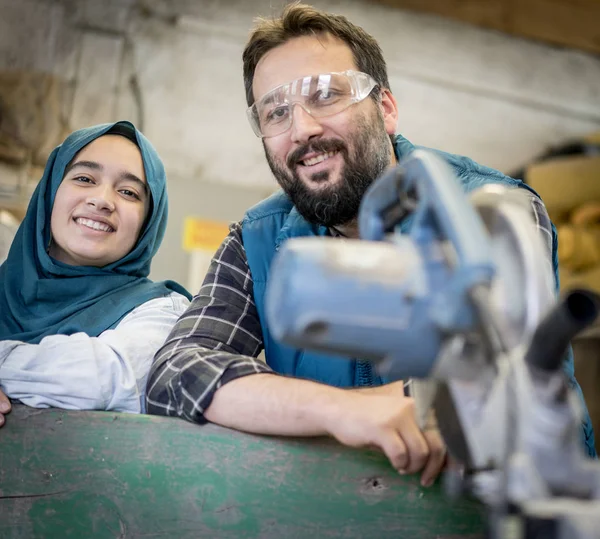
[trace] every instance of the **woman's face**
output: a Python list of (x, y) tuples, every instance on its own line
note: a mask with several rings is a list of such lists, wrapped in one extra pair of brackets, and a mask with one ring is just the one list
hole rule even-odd
[(120, 135), (104, 135), (84, 147), (66, 168), (65, 174), (56, 194), (50, 221), (52, 238), (49, 253), (54, 259), (70, 265), (103, 267), (120, 259), (130, 252), (136, 243), (149, 208), (150, 198), (141, 155), (137, 145)]

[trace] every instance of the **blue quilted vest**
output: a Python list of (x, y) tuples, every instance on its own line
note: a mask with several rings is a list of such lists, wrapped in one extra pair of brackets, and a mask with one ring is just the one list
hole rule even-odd
[[(309, 379), (340, 387), (351, 387), (379, 385), (384, 382), (375, 372), (368, 362), (341, 358), (290, 347), (273, 339), (266, 321), (264, 303), (266, 286), (272, 259), (283, 243), (290, 238), (306, 236), (325, 236), (330, 234), (326, 227), (311, 224), (304, 219), (283, 192), (279, 191), (247, 211), (242, 224), (243, 241), (253, 279), (254, 297), (262, 328), (266, 360), (269, 366), (276, 372), (286, 375)], [(478, 164), (469, 158), (430, 149), (443, 158), (449, 163), (467, 192), (489, 183), (495, 183), (525, 188), (537, 195), (530, 187), (493, 169)], [(575, 379), (572, 351), (570, 347), (565, 363), (565, 370), (573, 387), (580, 395), (585, 410), (582, 435), (588, 454), (595, 456), (593, 431), (581, 390)], [(416, 148), (409, 141), (398, 134), (395, 141), (395, 155), (400, 160)], [(558, 289), (558, 261), (556, 232), (553, 225), (553, 264), (556, 283)]]

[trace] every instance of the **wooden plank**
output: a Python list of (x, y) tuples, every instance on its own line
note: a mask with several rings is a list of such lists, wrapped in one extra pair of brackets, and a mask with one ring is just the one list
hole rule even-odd
[(393, 471), (380, 453), (348, 449), (328, 439), (302, 440), (252, 436), (210, 425), (200, 427), (178, 419), (99, 412), (73, 412), (33, 409), (17, 405), (0, 431), (2, 450), (0, 454), (0, 536), (4, 539), (68, 537), (162, 537), (166, 538), (231, 537), (291, 538), (322, 537), (397, 537), (450, 539), (483, 537), (481, 506), (471, 501), (450, 502), (439, 485), (426, 490), (419, 486), (417, 477), (403, 477)]
[(596, 0), (528, 0), (520, 2), (515, 2), (510, 14), (510, 26), (508, 30), (515, 34), (542, 40), (557, 44), (578, 48), (595, 53), (600, 53), (600, 2)]
[(594, 53), (600, 53), (600, 2), (596, 0), (503, 0), (378, 0), (379, 2), (393, 7), (437, 14), (442, 16), (520, 36), (585, 50)]
[(393, 7), (418, 11), (441, 15), (447, 17), (480, 26), (491, 28), (497, 28), (499, 21), (503, 21), (506, 11), (506, 0), (487, 0), (483, 1), (479, 0), (378, 0), (379, 2), (387, 5)]

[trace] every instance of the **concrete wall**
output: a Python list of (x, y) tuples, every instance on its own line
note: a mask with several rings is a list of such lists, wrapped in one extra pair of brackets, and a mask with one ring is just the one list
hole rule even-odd
[[(70, 83), (65, 92), (64, 113), (72, 128), (110, 120), (129, 119), (142, 128), (164, 158), (169, 178), (171, 217), (165, 242), (154, 262), (152, 277), (187, 281), (188, 255), (180, 249), (182, 224), (186, 214), (227, 221), (241, 218), (243, 210), (276, 188), (262, 156), (262, 147), (247, 124), (241, 70), (241, 53), (254, 16), (278, 13), (283, 2), (266, 0), (148, 0), (135, 2), (131, 0), (0, 0), (0, 69), (30, 69), (58, 74)], [(345, 14), (379, 39), (388, 62), (391, 83), (400, 107), (399, 131), (416, 143), (467, 155), (504, 171), (515, 170), (548, 146), (566, 139), (600, 129), (600, 59), (584, 53), (555, 48), (431, 16), (401, 11), (356, 0), (340, 2), (331, 0), (313, 2), (320, 7)], [(0, 167), (4, 182), (12, 172)]]

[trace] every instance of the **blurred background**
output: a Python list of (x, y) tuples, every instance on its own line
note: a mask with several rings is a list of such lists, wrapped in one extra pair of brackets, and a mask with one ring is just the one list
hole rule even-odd
[[(277, 189), (262, 154), (262, 146), (246, 122), (241, 55), (255, 16), (278, 15), (286, 1), (269, 0), (0, 0), (0, 262), (4, 255), (51, 149), (70, 131), (95, 123), (129, 119), (154, 143), (167, 169), (170, 203), (170, 221), (165, 240), (153, 264), (151, 278), (177, 280), (197, 291), (212, 253), (226, 232), (228, 222), (242, 218), (243, 211)], [(346, 15), (373, 35), (383, 48), (400, 113), (398, 131), (415, 143), (467, 155), (482, 163), (526, 180), (541, 193), (560, 232), (563, 287), (579, 284), (600, 288), (600, 2), (593, 0), (387, 0), (378, 1), (313, 1), (314, 6)], [(591, 408), (600, 424), (600, 372), (600, 350), (600, 331), (592, 330), (576, 346), (579, 375)]]

